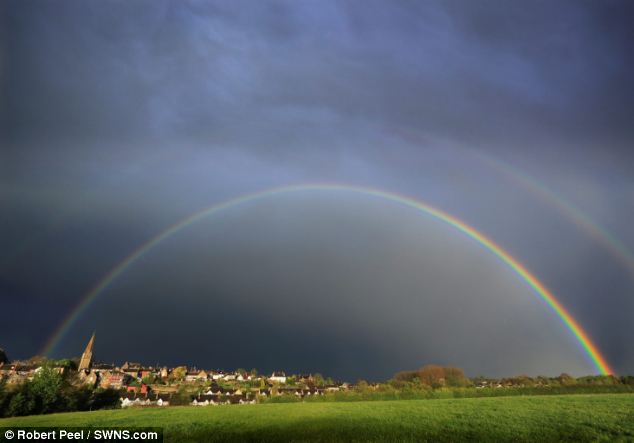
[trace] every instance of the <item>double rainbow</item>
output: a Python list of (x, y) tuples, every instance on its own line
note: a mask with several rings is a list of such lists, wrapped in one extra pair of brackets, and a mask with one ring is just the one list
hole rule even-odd
[(522, 278), (547, 305), (551, 308), (577, 340), (599, 374), (608, 375), (614, 373), (608, 363), (580, 325), (548, 289), (523, 265), (500, 246), (480, 232), (457, 218), (441, 210), (409, 197), (373, 188), (339, 184), (306, 184), (274, 188), (244, 195), (206, 208), (172, 225), (159, 234), (140, 246), (106, 274), (81, 300), (50, 338), (42, 353), (47, 356), (59, 345), (77, 319), (82, 315), (96, 298), (116, 279), (141, 257), (165, 239), (190, 225), (219, 212), (232, 207), (259, 199), (292, 192), (323, 191), (339, 191), (352, 192), (389, 200), (420, 211), (450, 225), (477, 242), (496, 256)]

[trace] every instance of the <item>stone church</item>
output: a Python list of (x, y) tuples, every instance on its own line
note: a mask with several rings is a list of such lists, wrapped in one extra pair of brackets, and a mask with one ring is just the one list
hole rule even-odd
[(82, 371), (86, 370), (88, 371), (92, 368), (93, 358), (93, 350), (95, 335), (95, 333), (93, 333), (83, 353), (79, 364), (78, 371)]

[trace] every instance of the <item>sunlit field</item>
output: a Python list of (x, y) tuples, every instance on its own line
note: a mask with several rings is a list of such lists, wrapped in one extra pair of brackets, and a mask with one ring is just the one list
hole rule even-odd
[(183, 407), (98, 411), (13, 418), (0, 420), (0, 427), (13, 426), (163, 426), (166, 442), (236, 441), (428, 441), (634, 441), (634, 394), (595, 394), (593, 395), (537, 396), (467, 399), (268, 404), (233, 406)]

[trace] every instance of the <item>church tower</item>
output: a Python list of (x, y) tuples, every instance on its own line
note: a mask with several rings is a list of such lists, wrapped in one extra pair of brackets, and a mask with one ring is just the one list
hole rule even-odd
[(93, 333), (82, 355), (79, 365), (78, 370), (80, 371), (85, 370), (89, 370), (92, 364), (92, 354), (95, 336), (95, 333)]

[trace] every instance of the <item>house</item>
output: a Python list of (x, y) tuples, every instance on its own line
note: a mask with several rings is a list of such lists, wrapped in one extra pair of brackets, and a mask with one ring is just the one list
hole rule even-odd
[(146, 395), (142, 396), (135, 393), (127, 392), (122, 394), (120, 398), (121, 406), (123, 408), (137, 406), (149, 406), (153, 403)]
[(119, 399), (121, 404), (121, 407), (124, 408), (129, 407), (133, 405), (136, 398), (136, 394), (134, 393), (127, 392), (123, 394), (122, 394)]
[(115, 367), (113, 364), (97, 363), (93, 363), (91, 369), (94, 370), (102, 372), (109, 371), (115, 371)]
[(164, 407), (169, 406), (169, 404), (171, 397), (170, 395), (166, 394), (148, 393), (146, 397), (149, 402), (150, 402), (149, 406), (153, 406)]
[(190, 405), (197, 406), (201, 406), (216, 405), (222, 403), (219, 399), (218, 397), (211, 395), (200, 395), (193, 399), (193, 400)]
[(107, 371), (101, 373), (100, 381), (99, 385), (101, 388), (105, 388), (120, 389), (127, 384), (128, 376), (121, 372)]
[(223, 379), (225, 375), (224, 371), (217, 370), (219, 371), (212, 371), (211, 376), (212, 380), (218, 380)]
[(310, 395), (315, 396), (320, 395), (324, 395), (324, 391), (316, 388), (311, 388), (304, 391), (304, 395)]
[(160, 407), (164, 407), (169, 406), (169, 404), (171, 396), (163, 394), (156, 394), (157, 396), (156, 405)]
[(255, 398), (253, 399), (249, 399), (248, 395), (244, 394), (246, 395), (240, 395), (234, 396), (226, 400), (224, 404), (255, 404), (256, 402)]
[(122, 367), (122, 372), (129, 377), (136, 380), (140, 380), (141, 378), (139, 369), (141, 369), (137, 367), (135, 368), (131, 368), (123, 369)]
[(270, 378), (269, 376), (269, 381), (281, 383), (286, 383), (287, 378), (284, 372), (273, 372), (271, 376)]
[(239, 404), (256, 404), (256, 400), (254, 399), (250, 400), (247, 398), (240, 398), (239, 400)]
[(195, 398), (191, 403), (191, 405), (196, 406), (207, 406), (210, 404), (208, 399)]
[(126, 361), (120, 368), (121, 372), (132, 378), (140, 381), (143, 377), (142, 372), (148, 370), (142, 367), (141, 363), (130, 363)]
[(127, 361), (121, 366), (121, 370), (125, 371), (129, 369), (134, 369), (138, 370), (142, 366), (140, 363), (134, 362), (131, 363)]
[(149, 386), (145, 384), (141, 384), (141, 386), (127, 386), (126, 388), (127, 392), (138, 393), (142, 395), (148, 394), (151, 390)]
[(212, 395), (216, 396), (221, 395), (224, 393), (224, 389), (216, 385), (213, 385), (203, 394), (208, 395)]
[(301, 374), (297, 376), (297, 381), (300, 382), (309, 384), (314, 382), (314, 378), (313, 378), (312, 374)]
[(153, 406), (164, 407), (169, 406), (171, 397), (169, 394), (163, 394), (149, 393), (141, 394), (134, 392), (126, 392), (121, 395), (119, 400), (122, 408), (131, 407), (144, 407)]
[(19, 362), (13, 364), (9, 366), (4, 364), (2, 367), (2, 372), (1, 376), (5, 377), (8, 384), (19, 384), (28, 380), (32, 379), (36, 372), (38, 368), (36, 365), (20, 363)]
[(185, 380), (187, 382), (194, 382), (199, 380), (199, 371), (189, 371), (186, 373)]

